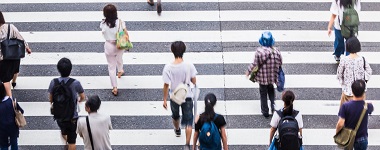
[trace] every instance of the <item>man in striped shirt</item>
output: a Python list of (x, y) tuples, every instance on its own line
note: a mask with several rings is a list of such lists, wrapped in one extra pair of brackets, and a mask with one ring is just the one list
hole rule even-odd
[(271, 32), (266, 31), (268, 32), (264, 32), (259, 40), (261, 47), (258, 47), (256, 51), (254, 61), (249, 65), (248, 70), (246, 75), (248, 76), (251, 72), (254, 67), (258, 65), (259, 69), (255, 78), (259, 85), (261, 105), (261, 111), (264, 117), (269, 118), (269, 110), (267, 102), (268, 95), (271, 102), (271, 107), (272, 115), (275, 109), (274, 105), (275, 93), (273, 84), (277, 84), (279, 68), (282, 64), (282, 57), (280, 52), (277, 48), (273, 47), (275, 42)]

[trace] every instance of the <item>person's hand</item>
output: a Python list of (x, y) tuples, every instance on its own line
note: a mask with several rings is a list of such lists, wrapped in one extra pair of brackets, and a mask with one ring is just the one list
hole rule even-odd
[(165, 100), (164, 99), (163, 106), (166, 110), (167, 108), (167, 101)]
[(245, 74), (246, 78), (247, 77), (250, 75), (248, 71), (246, 71)]
[(28, 54), (31, 54), (32, 51), (31, 50), (29, 47), (26, 47), (26, 50)]
[(331, 34), (332, 31), (330, 27), (328, 30), (328, 35), (330, 38)]

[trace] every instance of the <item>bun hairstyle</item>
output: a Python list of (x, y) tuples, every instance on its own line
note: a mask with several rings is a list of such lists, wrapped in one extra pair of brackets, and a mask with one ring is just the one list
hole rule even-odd
[(295, 96), (293, 92), (291, 91), (285, 91), (282, 96), (282, 100), (284, 101), (285, 107), (283, 111), (283, 115), (285, 116), (289, 116), (292, 115), (293, 111), (293, 103), (295, 99)]
[(213, 119), (215, 114), (214, 110), (214, 106), (215, 106), (217, 100), (215, 94), (211, 93), (208, 93), (205, 97), (204, 102), (205, 100), (205, 111), (202, 115), (202, 121), (206, 122), (214, 120)]

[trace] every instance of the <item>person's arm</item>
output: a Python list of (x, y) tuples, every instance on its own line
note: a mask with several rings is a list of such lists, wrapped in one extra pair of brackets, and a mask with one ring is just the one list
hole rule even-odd
[(51, 93), (49, 93), (49, 100), (52, 105), (53, 102), (53, 94)]
[(81, 129), (81, 124), (79, 119), (78, 118), (77, 125), (77, 132), (79, 135), (79, 136), (83, 138), (83, 135)]
[(339, 118), (339, 119), (336, 126), (336, 134), (344, 127), (345, 119), (340, 117)]
[(225, 126), (222, 126), (220, 129), (223, 146), (223, 150), (228, 150), (227, 138)]
[(252, 63), (249, 64), (248, 69), (246, 72), (246, 76), (249, 76), (250, 75), (253, 68), (259, 64), (259, 61), (260, 57), (257, 51), (256, 50), (254, 60), (253, 59)]
[(338, 15), (332, 14), (330, 18), (330, 20), (328, 26), (328, 36), (330, 36), (332, 31), (332, 27), (334, 23), (335, 19), (337, 16)]
[(270, 133), (269, 146), (271, 144), (273, 137), (276, 131), (276, 128), (272, 127), (271, 126)]
[(301, 138), (302, 136), (302, 128), (300, 128), (299, 131)]
[(85, 96), (84, 91), (83, 93), (79, 93), (79, 100), (77, 101), (81, 102), (85, 101)]
[(344, 59), (342, 59), (339, 64), (339, 65), (337, 69), (337, 78), (341, 86), (342, 85), (344, 84), (343, 78), (344, 80), (344, 69), (345, 71), (344, 65), (345, 61), (344, 63)]
[(192, 77), (194, 78), (191, 78), (191, 82), (195, 85), (196, 85), (196, 77)]
[(163, 101), (163, 106), (166, 110), (167, 108), (167, 100), (169, 89), (169, 84), (164, 83), (163, 92), (163, 99), (164, 103)]

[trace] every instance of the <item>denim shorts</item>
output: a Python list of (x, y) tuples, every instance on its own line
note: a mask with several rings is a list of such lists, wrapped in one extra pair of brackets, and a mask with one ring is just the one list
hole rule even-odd
[(193, 122), (193, 103), (191, 98), (186, 98), (186, 102), (180, 105), (179, 105), (171, 100), (170, 102), (172, 114), (172, 118), (175, 120), (178, 120), (180, 118), (179, 111), (179, 107), (181, 106), (182, 111), (182, 115), (181, 124), (185, 126), (192, 126)]

